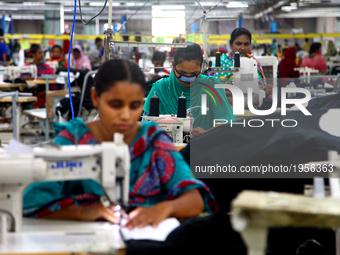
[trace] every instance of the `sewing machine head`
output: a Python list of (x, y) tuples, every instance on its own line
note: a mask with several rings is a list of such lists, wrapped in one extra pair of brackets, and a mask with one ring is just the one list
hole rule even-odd
[[(259, 89), (258, 81), (257, 66), (257, 61), (252, 58), (245, 57), (241, 57), (240, 60), (240, 67), (238, 71), (233, 74), (233, 77), (234, 85), (240, 88), (245, 95), (248, 94), (248, 88), (252, 88), (253, 102), (254, 105), (260, 106), (262, 103), (264, 96), (265, 98), (265, 93), (263, 90)], [(245, 100), (245, 106), (247, 106), (247, 102)]]
[(22, 73), (28, 73), (32, 75), (30, 76), (34, 78), (37, 77), (37, 66), (35, 65), (27, 65), (29, 66), (13, 67), (9, 67), (11, 71), (10, 72), (10, 80), (15, 80), (13, 79), (19, 78)]
[(3, 81), (10, 78), (10, 71), (9, 67), (0, 66), (0, 82), (4, 82)]
[(34, 148), (33, 152), (25, 155), (18, 155), (0, 154), (0, 184), (2, 188), (0, 196), (5, 199), (0, 199), (0, 211), (5, 211), (12, 215), (15, 221), (14, 231), (21, 231), (23, 192), (31, 184), (35, 182), (50, 181), (59, 181), (89, 179), (94, 180), (101, 184), (106, 195), (106, 201), (110, 201), (116, 204), (126, 205), (128, 203), (130, 158), (129, 149), (127, 145), (123, 142), (121, 134), (115, 134), (115, 142), (104, 142), (99, 145), (83, 145), (38, 147)]
[(183, 143), (183, 132), (191, 134), (192, 132), (193, 119), (192, 117), (182, 118), (177, 118), (176, 115), (160, 115), (159, 117), (149, 116), (144, 116), (145, 120), (148, 121), (156, 122), (159, 126), (163, 128), (173, 141), (173, 143)]

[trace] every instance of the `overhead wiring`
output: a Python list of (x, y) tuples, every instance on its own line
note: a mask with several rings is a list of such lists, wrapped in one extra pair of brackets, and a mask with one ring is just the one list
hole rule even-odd
[[(202, 9), (205, 13), (206, 11), (205, 15), (209, 14), (212, 11), (223, 1), (221, 0), (207, 12), (204, 8), (199, 1), (196, 1), (198, 4), (192, 14), (190, 18), (188, 19), (190, 20), (196, 10), (198, 6), (199, 5)], [(198, 21), (202, 19), (202, 16), (201, 18), (197, 19), (189, 24), (188, 26), (187, 24), (186, 31), (189, 27), (189, 26)]]
[(151, 0), (149, 0), (145, 2), (143, 6), (142, 6), (137, 10), (135, 11), (137, 12), (133, 13), (126, 21), (125, 20), (121, 27), (117, 32), (118, 33), (122, 30), (126, 22), (128, 21), (136, 14), (147, 5), (150, 1)]
[(77, 0), (74, 0), (74, 10), (73, 23), (72, 27), (70, 43), (68, 57), (68, 82), (69, 92), (70, 104), (72, 116), (72, 119), (74, 119), (74, 112), (72, 96), (71, 90), (70, 73), (70, 64), (72, 47), (73, 39), (74, 30), (76, 15), (76, 8)]
[[(72, 119), (74, 119), (75, 116), (74, 111), (72, 96), (71, 90), (70, 73), (70, 64), (73, 40), (74, 31), (76, 16), (76, 10), (77, 0), (75, 0), (74, 3), (74, 11), (72, 29), (70, 43), (68, 57), (69, 61), (68, 62), (68, 80), (69, 94), (71, 111), (72, 115)], [(81, 22), (85, 25), (86, 25), (98, 16), (103, 12), (106, 6), (107, 2), (107, 0), (105, 0), (104, 6), (103, 7), (101, 11), (90, 19), (89, 21), (85, 22), (82, 17), (81, 6), (81, 1), (79, 0), (79, 7)]]
[(106, 6), (107, 2), (107, 0), (105, 0), (104, 6), (103, 7), (101, 11), (90, 19), (89, 21), (85, 22), (82, 17), (81, 5), (81, 1), (79, 0), (78, 0), (79, 4), (79, 8), (81, 21), (84, 25), (90, 24), (89, 23), (103, 12)]

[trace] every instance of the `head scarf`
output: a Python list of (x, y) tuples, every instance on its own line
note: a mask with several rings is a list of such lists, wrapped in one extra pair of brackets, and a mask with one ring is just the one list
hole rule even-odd
[(71, 60), (74, 60), (75, 64), (75, 69), (83, 69), (83, 64), (87, 65), (86, 66), (86, 69), (91, 70), (92, 70), (91, 64), (89, 58), (86, 56), (84, 54), (80, 45), (76, 45), (73, 47), (73, 51), (75, 49), (79, 50), (80, 54), (80, 57), (77, 59), (75, 59), (72, 53)]
[(299, 72), (294, 70), (294, 69), (296, 66), (296, 51), (295, 47), (290, 47), (286, 49), (284, 53), (284, 59), (282, 59), (280, 63), (278, 68), (279, 70), (279, 74), (284, 78), (290, 78), (297, 77), (299, 76)]

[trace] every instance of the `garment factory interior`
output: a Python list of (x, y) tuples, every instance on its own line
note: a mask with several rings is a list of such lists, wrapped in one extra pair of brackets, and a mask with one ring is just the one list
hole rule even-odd
[(159, 254), (340, 255), (340, 0), (137, 0), (129, 1), (107, 0), (0, 0), (0, 254)]

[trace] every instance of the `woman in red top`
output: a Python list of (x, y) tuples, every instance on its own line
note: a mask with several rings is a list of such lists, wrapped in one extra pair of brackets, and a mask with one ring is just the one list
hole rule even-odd
[(320, 73), (327, 73), (327, 68), (326, 61), (325, 59), (321, 53), (322, 47), (321, 43), (313, 43), (310, 48), (309, 53), (309, 57), (305, 57), (302, 61), (302, 67), (306, 67), (313, 68), (319, 70)]

